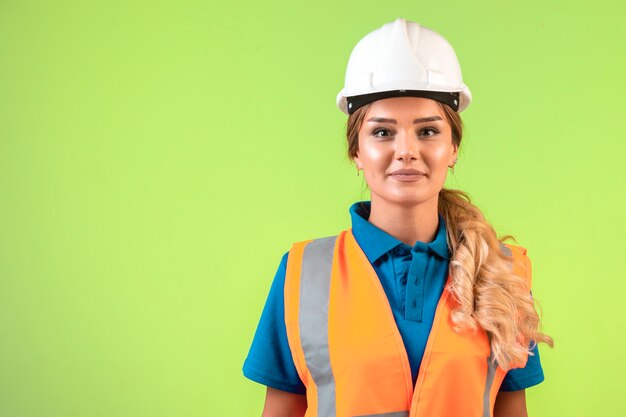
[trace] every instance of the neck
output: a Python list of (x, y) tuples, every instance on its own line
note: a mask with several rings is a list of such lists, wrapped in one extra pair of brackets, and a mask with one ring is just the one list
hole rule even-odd
[(402, 205), (387, 201), (372, 194), (371, 203), (371, 210), (369, 218), (369, 222), (408, 245), (413, 247), (417, 241), (428, 243), (432, 242), (436, 236), (439, 222), (438, 215), (438, 195), (432, 199), (416, 205)]

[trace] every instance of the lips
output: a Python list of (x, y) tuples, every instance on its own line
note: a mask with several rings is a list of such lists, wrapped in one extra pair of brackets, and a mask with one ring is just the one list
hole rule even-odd
[(425, 174), (424, 172), (414, 169), (400, 169), (390, 173), (390, 175), (407, 176), (417, 176), (419, 175), (424, 176)]
[(390, 173), (390, 177), (397, 181), (404, 182), (418, 182), (426, 177), (425, 173), (416, 169), (408, 168), (402, 168), (404, 169), (399, 169)]

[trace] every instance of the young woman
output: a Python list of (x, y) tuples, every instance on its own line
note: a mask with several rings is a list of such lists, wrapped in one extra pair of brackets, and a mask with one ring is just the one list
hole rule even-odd
[(465, 192), (443, 188), (448, 170), (454, 168), (462, 138), (462, 124), (459, 113), (469, 105), (472, 97), (462, 78), (455, 52), (442, 36), (413, 22), (397, 19), (366, 35), (355, 47), (349, 60), (344, 87), (337, 97), (338, 107), (348, 115), (347, 130), (348, 153), (359, 173), (362, 169), (372, 200), (356, 202), (350, 208), (352, 227), (333, 236), (296, 242), (282, 258), (243, 370), (246, 377), (268, 386), (263, 417), (301, 416), (332, 417), (381, 416), (395, 417), (526, 416), (525, 389), (544, 381), (536, 342), (552, 343), (552, 339), (539, 331), (539, 321), (531, 295), (531, 264), (524, 247), (505, 243), (487, 221)]

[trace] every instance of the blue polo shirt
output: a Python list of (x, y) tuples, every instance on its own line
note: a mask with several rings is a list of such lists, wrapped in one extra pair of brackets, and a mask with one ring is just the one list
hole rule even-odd
[[(398, 328), (404, 342), (410, 364), (413, 379), (415, 383), (433, 321), (436, 308), (447, 278), (450, 254), (446, 239), (446, 227), (444, 218), (440, 213), (436, 237), (432, 242), (426, 243), (418, 241), (411, 247), (377, 227), (368, 221), (371, 207), (370, 200), (353, 203), (349, 210), (352, 223), (352, 233), (378, 275), (388, 299)], [(283, 255), (273, 281), (249, 352), (243, 366), (243, 373), (247, 378), (273, 388), (303, 395), (307, 391), (296, 370), (288, 343), (284, 318), (284, 287), (288, 252)], [(499, 390), (503, 391), (513, 391), (527, 388), (543, 381), (544, 377), (537, 348), (534, 347), (534, 356), (529, 356), (526, 368), (509, 370)]]

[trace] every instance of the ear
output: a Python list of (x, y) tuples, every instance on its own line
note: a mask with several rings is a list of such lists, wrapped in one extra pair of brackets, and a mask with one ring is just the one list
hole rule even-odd
[(359, 169), (363, 169), (363, 166), (359, 156), (358, 155), (358, 151), (357, 154), (353, 159), (357, 168)]
[(453, 144), (453, 150), (450, 161), (450, 166), (452, 166), (454, 165), (454, 161), (458, 156), (458, 145)]

